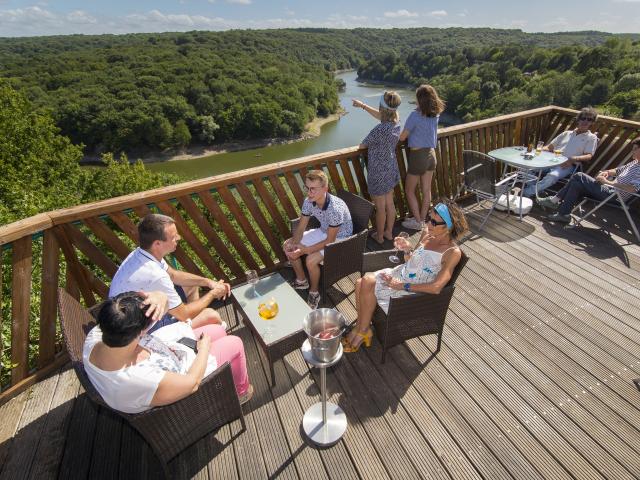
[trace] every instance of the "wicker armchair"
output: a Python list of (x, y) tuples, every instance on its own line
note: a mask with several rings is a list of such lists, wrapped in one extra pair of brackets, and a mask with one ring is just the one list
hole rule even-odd
[[(341, 189), (337, 194), (348, 206), (352, 219), (354, 235), (332, 243), (325, 246), (324, 253), (321, 292), (322, 302), (326, 302), (326, 293), (329, 287), (341, 279), (355, 272), (362, 274), (362, 255), (366, 248), (369, 221), (374, 209), (374, 205), (366, 199)], [(308, 228), (318, 228), (320, 223), (313, 217), (309, 221)], [(291, 231), (294, 232), (299, 222), (299, 218), (291, 221)]]
[[(456, 267), (448, 284), (443, 288), (439, 294), (413, 294), (390, 299), (389, 309), (387, 315), (377, 304), (373, 316), (372, 322), (375, 328), (376, 336), (382, 345), (382, 363), (384, 363), (388, 349), (409, 339), (424, 335), (433, 334), (438, 334), (436, 353), (440, 350), (443, 327), (450, 302), (455, 289), (455, 282), (468, 260), (467, 256), (462, 251), (462, 257)], [(366, 253), (363, 256), (363, 269), (368, 272), (396, 266), (387, 259), (393, 250)]]
[(169, 405), (155, 408), (139, 414), (127, 414), (112, 409), (107, 405), (89, 380), (84, 368), (82, 358), (83, 345), (88, 332), (95, 324), (94, 318), (72, 297), (61, 287), (58, 291), (58, 302), (63, 336), (75, 371), (89, 398), (98, 405), (119, 415), (135, 428), (148, 443), (161, 462), (166, 478), (172, 478), (169, 463), (183, 450), (220, 426), (239, 418), (242, 426), (242, 431), (246, 429), (245, 421), (233, 380), (230, 364), (226, 363), (204, 379), (196, 392), (184, 399)]

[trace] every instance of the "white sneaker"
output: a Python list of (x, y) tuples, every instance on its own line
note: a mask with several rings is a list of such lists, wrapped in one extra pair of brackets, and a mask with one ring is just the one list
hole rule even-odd
[(307, 302), (310, 308), (314, 310), (317, 309), (320, 302), (321, 297), (319, 292), (309, 292)]
[(417, 221), (412, 217), (408, 218), (406, 218), (401, 224), (404, 228), (416, 230), (421, 230), (422, 226), (420, 222)]
[(307, 279), (301, 282), (297, 279), (296, 278), (292, 284), (293, 288), (297, 290), (305, 290), (309, 288), (309, 284)]

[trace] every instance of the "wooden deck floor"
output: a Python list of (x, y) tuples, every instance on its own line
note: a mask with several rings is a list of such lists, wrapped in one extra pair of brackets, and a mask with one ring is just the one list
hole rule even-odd
[[(235, 333), (244, 339), (255, 396), (246, 407), (247, 430), (239, 435), (239, 421), (224, 427), (180, 456), (176, 464), (176, 478), (226, 479), (241, 478), (440, 478), (533, 479), (592, 478), (631, 479), (640, 477), (640, 393), (630, 381), (640, 376), (640, 247), (589, 226), (574, 231), (544, 223), (534, 214), (521, 222), (494, 214), (483, 235), (466, 241), (463, 247), (471, 259), (460, 278), (447, 320), (441, 352), (432, 359), (435, 337), (418, 338), (391, 350), (386, 364), (380, 365), (380, 345), (346, 356), (327, 375), (330, 398), (346, 411), (350, 424), (343, 440), (330, 449), (319, 450), (305, 444), (299, 427), (304, 411), (319, 399), (316, 372), (309, 369), (297, 351), (276, 364), (277, 384), (272, 390), (249, 330), (236, 326)], [(115, 416), (96, 409), (82, 393), (73, 371), (64, 369), (0, 407), (0, 478), (160, 478), (159, 464), (139, 436)], [(352, 297), (335, 293), (336, 305), (350, 318), (355, 318)], [(353, 279), (339, 284), (344, 294), (352, 291)]]

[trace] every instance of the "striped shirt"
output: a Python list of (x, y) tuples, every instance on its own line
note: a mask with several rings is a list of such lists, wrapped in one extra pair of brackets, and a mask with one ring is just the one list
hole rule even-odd
[[(640, 163), (637, 159), (625, 165), (616, 168), (616, 183), (623, 185), (634, 185), (636, 193), (640, 192)], [(628, 192), (620, 190), (620, 195), (623, 200), (626, 201), (633, 195)]]

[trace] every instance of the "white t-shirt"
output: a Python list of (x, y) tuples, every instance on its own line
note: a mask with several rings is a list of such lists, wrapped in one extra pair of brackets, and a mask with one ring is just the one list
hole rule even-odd
[(571, 157), (595, 153), (598, 141), (598, 137), (590, 131), (579, 134), (577, 134), (575, 130), (569, 130), (561, 133), (550, 142), (554, 147), (555, 150), (561, 150), (563, 155), (568, 158)]
[(164, 259), (158, 261), (153, 255), (139, 247), (132, 251), (122, 263), (116, 273), (112, 281), (109, 292), (109, 297), (113, 297), (121, 293), (131, 291), (142, 291), (146, 292), (157, 291), (161, 291), (167, 295), (169, 308), (170, 310), (182, 304), (182, 300), (176, 291), (168, 273), (168, 265)]
[[(92, 384), (111, 408), (127, 413), (138, 413), (151, 409), (151, 402), (159, 384), (167, 371), (182, 374), (186, 374), (196, 356), (192, 349), (177, 342), (182, 336), (195, 339), (192, 329), (184, 323), (179, 322), (161, 328), (151, 334), (144, 334), (139, 341), (139, 345), (150, 352), (149, 358), (129, 367), (114, 371), (108, 371), (102, 370), (91, 363), (89, 359), (94, 346), (102, 340), (102, 332), (99, 326), (94, 327), (87, 336), (83, 348), (83, 363), (87, 374)], [(214, 356), (209, 355), (205, 376), (217, 369), (217, 362)]]

